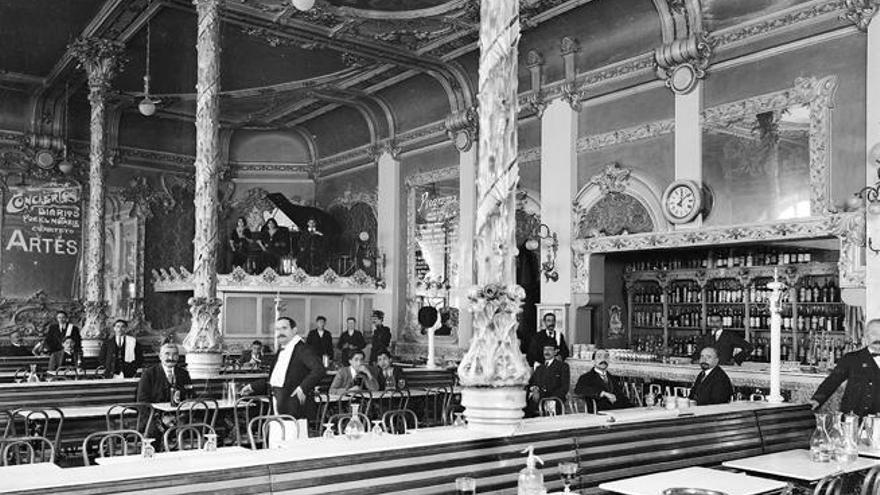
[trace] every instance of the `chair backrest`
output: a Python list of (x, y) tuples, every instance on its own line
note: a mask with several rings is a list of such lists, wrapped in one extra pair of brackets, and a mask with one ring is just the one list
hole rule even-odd
[(452, 395), (452, 387), (441, 386), (439, 387), (429, 388), (425, 390), (423, 421), (426, 425), (431, 426), (442, 424), (448, 410)]
[(126, 403), (114, 404), (109, 407), (105, 415), (107, 431), (126, 430), (135, 430), (145, 435), (150, 431), (150, 427), (153, 419), (153, 410), (150, 403), (135, 403)]
[(405, 409), (386, 411), (382, 417), (382, 424), (386, 432), (393, 434), (405, 434), (408, 430), (418, 430), (418, 419), (416, 414), (411, 410)]
[(539, 407), (539, 412), (541, 416), (555, 416), (565, 414), (565, 409), (563, 401), (559, 398), (555, 397), (548, 397), (540, 400)]
[[(300, 434), (299, 429), (299, 425), (294, 417), (286, 414), (281, 415), (263, 415), (254, 417), (249, 421), (247, 430), (251, 448), (255, 450), (259, 448), (269, 448), (268, 437), (271, 424), (277, 424), (281, 430), (281, 441), (298, 438)], [(288, 426), (294, 430), (288, 435)]]
[(875, 495), (880, 493), (880, 466), (875, 466), (866, 473), (862, 485), (861, 495)]
[[(335, 431), (340, 435), (345, 435), (345, 428), (351, 420), (352, 416), (352, 413), (340, 413), (334, 415), (329, 418), (328, 422), (336, 426), (337, 430)], [(371, 424), (369, 417), (359, 411), (357, 415), (364, 427), (365, 433), (368, 432)]]
[(252, 418), (271, 414), (272, 410), (272, 403), (270, 398), (266, 396), (250, 396), (238, 398), (233, 407), (233, 416), (236, 439), (236, 445), (241, 446), (245, 438), (241, 431), (247, 429)]
[(41, 407), (36, 409), (20, 408), (9, 412), (10, 420), (6, 425), (5, 437), (23, 436), (44, 437), (52, 441), (56, 451), (60, 449), (60, 441), (65, 419), (62, 410), (56, 407)]
[(630, 403), (635, 407), (640, 407), (644, 406), (644, 384), (640, 382), (633, 381), (629, 383), (629, 391), (627, 394)]
[(14, 371), (13, 381), (16, 383), (20, 383), (26, 381), (28, 377), (29, 373), (29, 369), (25, 368), (19, 368)]
[(597, 403), (595, 399), (578, 396), (570, 396), (568, 399), (568, 410), (569, 414), (597, 414)]
[(106, 370), (105, 366), (101, 365), (98, 365), (92, 372), (92, 377), (90, 378), (97, 379), (103, 379), (105, 374)]
[(165, 451), (184, 450), (196, 450), (201, 449), (206, 440), (205, 435), (210, 434), (215, 434), (215, 430), (211, 425), (204, 423), (192, 423), (175, 426), (165, 431), (163, 438)]
[(68, 367), (60, 367), (55, 370), (55, 378), (57, 379), (61, 378), (66, 379), (78, 379), (80, 374), (78, 368)]
[(829, 476), (820, 480), (812, 492), (813, 495), (841, 495), (842, 485), (842, 478), (838, 476)]
[(198, 423), (204, 423), (214, 427), (218, 409), (218, 404), (216, 400), (207, 398), (186, 400), (177, 405), (176, 416), (178, 426), (179, 425)]
[(52, 441), (42, 436), (27, 436), (23, 437), (13, 437), (1, 439), (2, 449), (0, 449), (0, 457), (3, 466), (47, 462), (54, 462), (56, 449)]
[(410, 399), (410, 394), (408, 389), (400, 390), (390, 389), (382, 392), (380, 396), (373, 401), (378, 405), (378, 414), (381, 415), (388, 411), (402, 409), (407, 409)]
[(94, 450), (94, 457), (107, 457), (133, 455), (141, 453), (145, 443), (144, 437), (139, 431), (130, 429), (119, 429), (121, 430), (100, 431), (89, 434), (84, 440), (82, 444), (82, 455), (85, 466), (90, 465), (90, 453)]

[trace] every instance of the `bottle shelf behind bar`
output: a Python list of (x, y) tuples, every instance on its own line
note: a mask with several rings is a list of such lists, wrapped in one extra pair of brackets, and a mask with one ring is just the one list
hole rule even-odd
[(693, 353), (702, 335), (707, 332), (706, 317), (714, 315), (721, 316), (725, 330), (742, 332), (756, 347), (750, 360), (769, 361), (770, 291), (766, 286), (774, 278), (774, 271), (788, 287), (782, 297), (782, 359), (805, 362), (819, 353), (825, 353), (837, 359), (852, 346), (844, 340), (845, 304), (841, 302), (836, 260), (830, 258), (827, 253), (800, 249), (796, 250), (732, 248), (698, 253), (686, 253), (681, 256), (650, 259), (643, 257), (624, 266), (625, 295), (628, 307), (630, 347), (643, 351), (667, 350), (676, 355), (689, 355)]

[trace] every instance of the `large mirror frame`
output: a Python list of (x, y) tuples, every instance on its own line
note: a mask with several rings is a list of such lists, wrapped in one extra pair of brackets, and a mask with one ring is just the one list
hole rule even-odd
[[(459, 180), (459, 171), (457, 166), (443, 168), (411, 175), (404, 180), (407, 194), (407, 213), (406, 274), (407, 278), (406, 293), (406, 302), (407, 314), (404, 333), (405, 339), (414, 342), (427, 342), (427, 337), (420, 334), (420, 327), (417, 320), (419, 307), (417, 298), (416, 255), (417, 246), (416, 237), (416, 191), (419, 187), (426, 186), (439, 182), (454, 179)], [(455, 307), (452, 298), (458, 277), (456, 268), (458, 260), (456, 255), (451, 261), (449, 282), (454, 287), (446, 294), (450, 299), (450, 306)], [(456, 344), (458, 337), (458, 327), (456, 322), (449, 336), (435, 336), (437, 344)], [(456, 254), (461, 250), (455, 249)]]

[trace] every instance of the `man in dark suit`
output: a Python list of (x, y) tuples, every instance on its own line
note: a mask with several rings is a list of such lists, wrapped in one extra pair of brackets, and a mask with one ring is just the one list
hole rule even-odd
[(105, 378), (118, 377), (130, 378), (135, 376), (143, 361), (143, 350), (135, 337), (127, 335), (128, 330), (127, 321), (119, 319), (114, 322), (113, 329), (114, 335), (104, 341), (100, 351), (98, 361), (105, 369), (104, 374)]
[(176, 344), (167, 342), (160, 348), (159, 358), (160, 362), (146, 369), (143, 373), (138, 384), (136, 398), (137, 402), (157, 403), (162, 402), (171, 402), (172, 388), (180, 394), (180, 399), (188, 398), (192, 393), (192, 382), (188, 371), (184, 368), (178, 366), (179, 350)]
[(729, 402), (733, 393), (733, 388), (730, 379), (719, 365), (719, 359), (717, 351), (712, 347), (706, 347), (701, 350), (700, 361), (700, 366), (702, 370), (698, 375), (692, 387), (689, 399), (696, 401), (698, 405), (724, 404)]
[[(543, 360), (533, 374), (529, 382), (529, 387), (527, 412), (534, 415), (539, 413), (538, 407), (541, 400), (548, 398), (557, 398), (564, 402), (570, 386), (570, 371), (568, 365), (557, 358), (558, 350), (554, 341), (549, 340), (543, 345), (542, 354)], [(565, 411), (557, 411), (559, 415)]]
[(348, 392), (373, 391), (379, 391), (379, 386), (375, 377), (370, 367), (366, 365), (364, 352), (360, 350), (354, 350), (350, 357), (350, 365), (338, 370), (329, 388), (330, 393), (342, 395)]
[(261, 341), (257, 340), (254, 340), (249, 349), (244, 349), (241, 354), (240, 361), (243, 368), (259, 368), (269, 365), (267, 357), (264, 351), (264, 347)]
[(390, 353), (386, 350), (378, 352), (377, 359), (377, 371), (375, 375), (379, 386), (379, 390), (400, 390), (406, 388), (406, 382), (403, 371), (400, 367), (393, 365)]
[[(710, 331), (703, 339), (701, 345), (698, 345), (696, 350), (692, 357), (692, 362), (699, 362), (701, 350), (705, 347), (712, 347), (717, 351), (720, 363), (726, 366), (734, 363), (740, 365), (752, 352), (754, 347), (740, 335), (735, 331), (723, 329), (721, 316), (715, 315), (711, 315), (707, 317), (707, 324)], [(734, 353), (737, 349), (741, 350), (735, 354)]]
[(391, 339), (391, 332), (389, 327), (383, 325), (384, 312), (375, 309), (372, 314), (371, 321), (373, 329), (372, 334), (370, 358), (370, 363), (376, 363), (379, 353), (390, 349)]
[(312, 416), (314, 409), (313, 390), (320, 382), (326, 372), (321, 360), (297, 333), (295, 321), (288, 317), (281, 317), (276, 322), (275, 327), (277, 341), (282, 348), (279, 352), (268, 382), (258, 382), (246, 385), (242, 391), (243, 396), (253, 393), (264, 394), (270, 391), (273, 397), (277, 414), (288, 414), (298, 419), (306, 419)]
[(327, 361), (328, 365), (333, 359), (334, 355), (333, 341), (332, 336), (329, 331), (325, 329), (326, 319), (324, 316), (318, 316), (315, 321), (317, 327), (309, 332), (306, 339), (306, 344), (311, 347), (317, 356), (323, 360), (323, 356), (327, 356)]
[(74, 341), (76, 352), (81, 352), (81, 338), (80, 329), (70, 322), (68, 314), (64, 310), (59, 310), (56, 314), (56, 322), (49, 325), (44, 339), (40, 348), (40, 352), (51, 354), (62, 350), (62, 342), (65, 337), (72, 337)]
[(594, 358), (595, 364), (593, 368), (579, 377), (575, 387), (574, 394), (578, 396), (590, 399), (594, 399), (598, 410), (608, 410), (632, 407), (618, 381), (608, 371), (609, 354), (607, 350), (597, 350)]
[(819, 386), (810, 401), (813, 409), (817, 409), (828, 400), (842, 383), (846, 380), (846, 387), (839, 406), (840, 411), (846, 413), (852, 412), (862, 417), (867, 415), (880, 413), (880, 319), (873, 319), (867, 323), (863, 339), (864, 349), (848, 353), (843, 356), (829, 375)]
[(78, 368), (79, 355), (76, 351), (73, 337), (68, 336), (64, 338), (62, 346), (64, 346), (62, 350), (52, 353), (49, 360), (48, 369), (50, 371), (54, 371), (62, 367), (73, 368)]
[(336, 346), (342, 351), (341, 359), (344, 366), (349, 366), (349, 357), (354, 350), (362, 350), (367, 346), (362, 332), (356, 329), (356, 319), (350, 316), (346, 321), (346, 329), (342, 332)]
[(34, 355), (31, 347), (25, 344), (20, 331), (16, 330), (10, 334), (10, 345), (4, 347), (0, 353), (0, 355), (7, 357), (33, 357)]
[(543, 346), (551, 342), (558, 348), (558, 359), (563, 361), (569, 357), (569, 350), (564, 335), (560, 332), (556, 331), (556, 316), (552, 313), (546, 313), (542, 319), (544, 328), (533, 336), (528, 358), (531, 365), (538, 364), (541, 360)]

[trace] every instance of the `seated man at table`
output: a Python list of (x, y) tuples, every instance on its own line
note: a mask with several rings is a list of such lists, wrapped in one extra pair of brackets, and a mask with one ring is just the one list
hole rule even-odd
[(357, 392), (366, 390), (371, 391), (375, 391), (379, 390), (379, 386), (369, 367), (365, 365), (365, 354), (363, 350), (355, 349), (350, 356), (350, 362), (349, 366), (338, 370), (331, 385), (329, 390), (331, 394), (344, 394), (348, 392)]
[(264, 347), (261, 341), (257, 340), (253, 340), (249, 349), (244, 349), (241, 354), (240, 362), (243, 368), (256, 369), (269, 364), (265, 358), (264, 351)]
[(143, 360), (143, 350), (135, 337), (128, 335), (128, 325), (126, 320), (118, 319), (113, 326), (114, 335), (105, 340), (102, 344), (98, 360), (99, 364), (105, 367), (104, 377), (109, 378), (113, 377), (122, 378), (129, 378), (134, 377)]
[(733, 388), (729, 377), (719, 365), (719, 358), (716, 349), (712, 347), (704, 347), (700, 355), (700, 366), (702, 370), (698, 375), (692, 387), (689, 399), (696, 401), (698, 405), (724, 404), (730, 402)]
[(377, 353), (377, 367), (376, 378), (378, 385), (378, 390), (400, 390), (406, 388), (406, 383), (403, 372), (401, 368), (393, 365), (390, 353), (386, 350), (382, 350)]
[(62, 350), (52, 353), (50, 356), (48, 368), (49, 371), (55, 371), (63, 367), (76, 368), (78, 364), (78, 355), (75, 349), (75, 340), (72, 336), (64, 337), (62, 344)]
[(186, 369), (178, 366), (179, 350), (176, 344), (172, 342), (167, 342), (162, 345), (159, 354), (160, 362), (144, 370), (137, 387), (137, 402), (158, 403), (171, 401), (172, 389), (177, 391), (182, 399), (186, 398), (192, 393), (192, 384), (190, 376)]
[[(527, 414), (531, 416), (540, 414), (539, 405), (542, 399), (556, 398), (564, 402), (570, 386), (570, 371), (567, 363), (557, 359), (558, 349), (556, 341), (548, 340), (543, 343), (542, 354), (543, 360), (534, 372), (529, 382), (528, 397), (528, 403), (526, 409)], [(559, 415), (565, 411), (557, 411)]]
[(579, 377), (573, 394), (588, 399), (594, 399), (598, 410), (606, 410), (627, 408), (631, 406), (620, 384), (608, 370), (610, 353), (606, 350), (597, 350), (594, 359), (595, 364), (593, 368)]
[(7, 357), (32, 357), (34, 356), (32, 348), (24, 343), (24, 340), (20, 331), (16, 330), (10, 334), (10, 344), (0, 350), (0, 355)]

